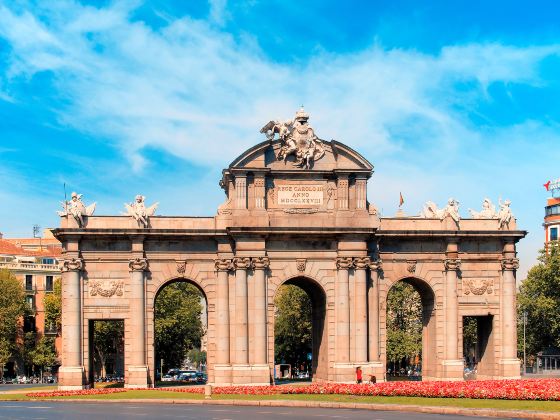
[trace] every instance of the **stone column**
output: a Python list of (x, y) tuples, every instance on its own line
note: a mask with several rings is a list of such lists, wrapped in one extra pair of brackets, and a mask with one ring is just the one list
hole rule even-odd
[(363, 363), (368, 361), (368, 336), (367, 332), (368, 328), (367, 303), (367, 289), (366, 270), (371, 261), (369, 257), (354, 258), (353, 262), (355, 269), (354, 311), (355, 333), (355, 362)]
[(379, 271), (382, 265), (381, 260), (376, 260), (371, 262), (369, 266), (370, 270), (370, 284), (368, 296), (369, 317), (368, 321), (369, 337), (369, 351), (368, 358), (370, 362), (379, 360), (379, 288), (378, 281)]
[(264, 176), (260, 175), (256, 175), (254, 180), (255, 204), (255, 209), (265, 209), (265, 180)]
[(83, 260), (80, 258), (71, 258), (63, 261), (62, 274), (62, 304), (64, 309), (62, 312), (62, 324), (64, 331), (62, 338), (63, 343), (62, 360), (62, 365), (59, 370), (59, 389), (64, 390), (84, 389), (84, 370), (82, 362), (83, 358), (82, 349), (82, 312), (81, 271), (83, 268)]
[(247, 209), (247, 179), (245, 175), (240, 174), (235, 176), (235, 190), (236, 196), (235, 209)]
[(516, 285), (515, 272), (519, 267), (519, 261), (516, 257), (514, 242), (507, 242), (504, 246), (504, 250), (503, 257), (501, 261), (502, 273), (501, 302), (501, 312), (502, 322), (501, 326), (502, 334), (502, 357), (500, 362), (501, 370), (500, 375), (505, 378), (516, 378), (520, 376), (519, 361), (517, 357), (516, 302)]
[(463, 375), (463, 363), (458, 351), (458, 339), (459, 323), (458, 306), (457, 285), (458, 277), (457, 273), (460, 268), (461, 262), (458, 258), (458, 244), (455, 242), (449, 242), (447, 246), (446, 259), (444, 260), (445, 274), (445, 322), (445, 337), (444, 342), (445, 354), (445, 358), (443, 362), (444, 368), (444, 377), (448, 379), (462, 379)]
[(231, 259), (217, 259), (215, 263), (217, 274), (216, 297), (216, 336), (217, 340), (216, 351), (216, 364), (230, 365), (230, 336), (229, 301), (229, 286), (228, 282), (229, 272), (233, 267)]
[(355, 183), (356, 193), (356, 209), (361, 210), (366, 209), (367, 195), (367, 190), (366, 188), (367, 184), (367, 180), (364, 178), (357, 178)]
[(338, 193), (337, 191), (338, 208), (341, 210), (348, 210), (349, 202), (348, 198), (349, 198), (348, 190), (349, 188), (348, 175), (339, 174), (337, 181), (337, 187)]
[(350, 321), (349, 294), (349, 271), (353, 263), (352, 258), (345, 258), (337, 258), (336, 262), (337, 268), (336, 305), (336, 359), (338, 363), (349, 363), (350, 341)]
[(250, 267), (251, 261), (249, 257), (233, 258), (235, 273), (235, 287), (236, 295), (235, 299), (236, 325), (235, 347), (234, 351), (235, 359), (235, 363), (239, 365), (248, 365), (249, 361), (248, 354), (248, 299), (247, 276), (247, 271)]
[(254, 318), (253, 322), (254, 330), (254, 339), (255, 348), (250, 350), (254, 357), (254, 363), (260, 365), (265, 365), (267, 362), (267, 326), (266, 317), (267, 300), (266, 291), (266, 278), (265, 271), (269, 266), (269, 257), (258, 257), (252, 259), (255, 279), (254, 298)]
[(128, 319), (130, 336), (124, 339), (131, 342), (130, 349), (130, 354), (128, 358), (127, 375), (125, 387), (130, 388), (146, 388), (148, 385), (147, 379), (148, 371), (146, 357), (146, 328), (145, 297), (145, 272), (149, 266), (146, 258), (135, 258), (129, 261), (130, 276), (129, 321)]

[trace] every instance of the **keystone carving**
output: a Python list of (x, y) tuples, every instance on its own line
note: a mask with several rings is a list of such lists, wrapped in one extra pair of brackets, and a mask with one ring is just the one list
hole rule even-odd
[(270, 261), (268, 257), (256, 257), (252, 259), (253, 268), (256, 270), (263, 270), (269, 267), (270, 263)]
[(129, 261), (129, 267), (130, 271), (143, 271), (147, 270), (148, 266), (148, 262), (146, 258), (136, 258)]
[(181, 275), (184, 275), (186, 270), (186, 266), (187, 262), (185, 261), (177, 261), (176, 263), (177, 265), (176, 270), (177, 268), (177, 273)]
[(304, 272), (306, 268), (306, 259), (296, 259), (296, 267), (299, 272)]
[(79, 258), (70, 258), (72, 259), (67, 259), (63, 261), (62, 267), (62, 271), (78, 271), (83, 269), (83, 259)]
[(370, 257), (356, 257), (358, 258), (354, 258), (353, 262), (355, 269), (366, 269), (370, 265), (371, 261)]
[(90, 296), (95, 296), (110, 297), (114, 295), (121, 296), (123, 295), (123, 290), (124, 282), (121, 280), (112, 280), (106, 283), (99, 280), (89, 280), (89, 292)]
[(216, 260), (215, 261), (215, 266), (217, 271), (229, 271), (233, 269), (232, 259), (218, 259)]
[(519, 267), (519, 259), (515, 258), (504, 258), (501, 260), (501, 264), (502, 270), (517, 270)]
[(337, 258), (336, 261), (336, 265), (338, 269), (348, 269), (353, 267), (353, 259), (350, 257), (343, 257), (341, 258)]
[(444, 260), (444, 264), (446, 272), (447, 271), (453, 271), (460, 270), (461, 265), (461, 261), (462, 260), (458, 259), (449, 258)]
[(417, 262), (416, 260), (407, 260), (407, 271), (412, 274), (416, 272)]
[(248, 257), (237, 257), (233, 259), (233, 265), (236, 270), (239, 269), (249, 269), (251, 266), (251, 259)]

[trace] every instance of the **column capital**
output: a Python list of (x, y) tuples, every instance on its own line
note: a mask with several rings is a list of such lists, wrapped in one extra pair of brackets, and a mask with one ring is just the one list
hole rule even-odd
[(348, 269), (353, 267), (353, 258), (351, 257), (340, 257), (336, 259), (336, 263), (337, 269)]
[(517, 270), (519, 267), (519, 259), (517, 258), (503, 258), (499, 261), (501, 262), (501, 266), (503, 271), (510, 271)]
[(233, 265), (236, 270), (246, 270), (250, 268), (251, 266), (251, 258), (247, 257), (236, 257), (234, 258), (233, 259)]
[(370, 257), (357, 257), (353, 259), (353, 264), (356, 270), (364, 270), (370, 266), (371, 262), (371, 261)]
[(461, 266), (461, 260), (456, 258), (447, 258), (442, 262), (444, 262), (444, 266), (446, 271), (456, 271), (460, 270)]
[(215, 265), (216, 271), (225, 271), (225, 272), (229, 271), (233, 269), (233, 264), (231, 259), (216, 259), (215, 261)]
[(84, 263), (83, 259), (81, 258), (68, 258), (70, 259), (65, 259), (62, 264), (61, 270), (64, 272), (75, 271), (79, 271), (83, 269)]
[(134, 258), (130, 260), (129, 261), (129, 270), (132, 271), (146, 271), (148, 267), (148, 260), (145, 258)]
[(369, 267), (371, 271), (378, 271), (382, 270), (382, 266), (383, 264), (381, 259), (374, 259), (376, 260), (371, 260), (369, 264)]
[(252, 258), (252, 264), (254, 269), (257, 270), (263, 270), (268, 268), (270, 264), (270, 262), (269, 258), (265, 256), (266, 257), (256, 257)]

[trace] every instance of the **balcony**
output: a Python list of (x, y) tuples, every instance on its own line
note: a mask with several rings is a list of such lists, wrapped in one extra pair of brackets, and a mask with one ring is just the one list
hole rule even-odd
[(11, 271), (41, 272), (54, 272), (58, 273), (60, 270), (60, 266), (57, 264), (42, 264), (38, 263), (18, 262), (0, 262), (0, 269), (7, 269)]

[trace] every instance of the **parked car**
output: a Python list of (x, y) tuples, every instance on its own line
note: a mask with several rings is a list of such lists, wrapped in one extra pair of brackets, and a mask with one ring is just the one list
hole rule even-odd
[(202, 372), (197, 372), (196, 375), (196, 382), (200, 384), (205, 384), (207, 381), (207, 375)]
[(181, 372), (178, 377), (178, 380), (188, 382), (197, 382), (197, 375), (196, 377), (197, 372), (193, 370), (189, 370), (187, 371), (181, 371)]
[(165, 374), (161, 380), (163, 381), (161, 382), (170, 382), (174, 380), (174, 377), (172, 375), (166, 374), (166, 376)]

